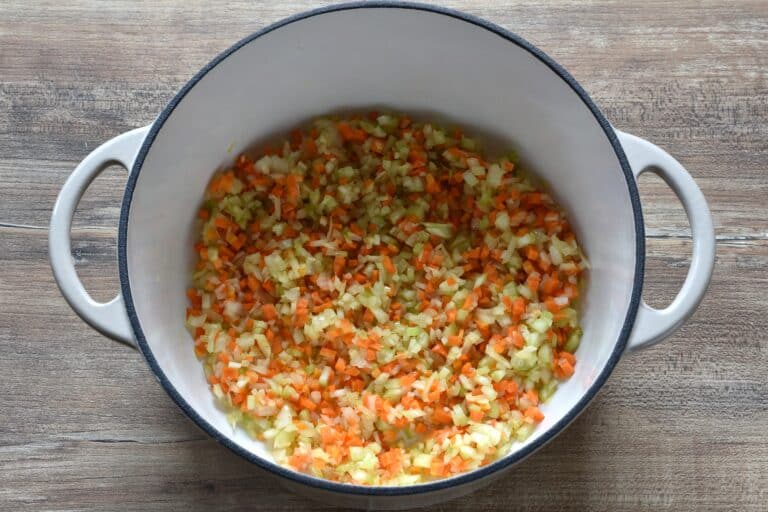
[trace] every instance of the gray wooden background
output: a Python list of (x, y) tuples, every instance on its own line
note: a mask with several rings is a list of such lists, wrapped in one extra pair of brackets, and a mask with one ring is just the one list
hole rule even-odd
[[(710, 201), (718, 237), (717, 265), (708, 296), (690, 322), (664, 343), (622, 361), (594, 403), (564, 434), (488, 490), (439, 507), (444, 511), (535, 510), (662, 511), (768, 510), (768, 151), (768, 2), (641, 1), (466, 1), (445, 3), (486, 18), (524, 36), (563, 64), (584, 86), (616, 126), (653, 141), (670, 151), (689, 169)], [(48, 2), (3, 0), (0, 11), (0, 510), (307, 510), (319, 507), (281, 489), (274, 480), (208, 439), (180, 413), (153, 378), (140, 355), (97, 334), (76, 317), (56, 290), (47, 261), (47, 224), (56, 193), (75, 164), (101, 142), (124, 131), (150, 122), (177, 89), (202, 65), (233, 42), (268, 23), (313, 6), (309, 1), (264, 2), (136, 1)], [(87, 193), (76, 217), (74, 252), (80, 274), (96, 299), (110, 299), (118, 288), (115, 265), (116, 221), (126, 172), (116, 168), (100, 177)], [(690, 258), (690, 232), (680, 205), (658, 178), (642, 177), (641, 190), (648, 229), (647, 300), (658, 307), (669, 302), (682, 282)]]

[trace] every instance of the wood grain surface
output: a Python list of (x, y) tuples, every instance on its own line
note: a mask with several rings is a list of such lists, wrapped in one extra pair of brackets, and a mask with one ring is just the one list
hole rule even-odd
[[(516, 31), (558, 60), (581, 82), (615, 126), (648, 139), (668, 150), (690, 170), (710, 202), (718, 239), (717, 265), (708, 295), (693, 318), (665, 343), (623, 359), (593, 404), (564, 434), (488, 489), (436, 508), (445, 511), (537, 510), (674, 511), (768, 510), (768, 141), (768, 1), (524, 1), (467, 0), (446, 3)], [(282, 490), (275, 480), (210, 440), (180, 412), (162, 390), (138, 353), (96, 334), (73, 313), (57, 291), (47, 260), (47, 224), (57, 192), (76, 163), (103, 141), (126, 130), (149, 123), (178, 88), (219, 51), (264, 25), (314, 6), (311, 1), (258, 2), (153, 1), (53, 2), (0, 1), (0, 386), (0, 510), (301, 510), (328, 509)], [(116, 293), (116, 224), (126, 172), (118, 168), (98, 178), (79, 207), (75, 224), (73, 253), (81, 276), (96, 299), (108, 299)], [(648, 233), (646, 300), (661, 307), (674, 296), (686, 272), (691, 249), (690, 232), (681, 207), (659, 178), (642, 178), (640, 183)]]

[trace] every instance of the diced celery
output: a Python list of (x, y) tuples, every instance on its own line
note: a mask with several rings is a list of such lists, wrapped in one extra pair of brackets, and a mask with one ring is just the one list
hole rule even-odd
[(579, 347), (582, 334), (581, 328), (576, 327), (569, 336), (563, 348), (566, 351), (572, 353), (576, 351)]
[(433, 235), (438, 236), (442, 238), (451, 238), (453, 231), (453, 226), (450, 224), (444, 224), (428, 222), (423, 223), (423, 224), (427, 232)]
[(500, 165), (496, 164), (493, 164), (489, 167), (486, 182), (489, 186), (495, 189), (501, 185), (502, 179), (504, 175), (504, 172)]
[(430, 468), (433, 459), (432, 455), (428, 454), (417, 454), (413, 459), (413, 466), (420, 468)]
[(460, 143), (462, 148), (469, 151), (474, 151), (476, 148), (476, 144), (475, 140), (472, 139), (467, 137), (462, 137), (461, 141)]
[(534, 346), (526, 346), (512, 354), (511, 362), (512, 368), (518, 371), (526, 372), (532, 369), (537, 364), (537, 348)]

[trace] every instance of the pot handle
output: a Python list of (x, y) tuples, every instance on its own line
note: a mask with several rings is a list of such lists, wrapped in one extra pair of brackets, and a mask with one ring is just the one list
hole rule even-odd
[(681, 164), (665, 151), (648, 141), (630, 134), (615, 130), (636, 179), (644, 172), (652, 172), (661, 177), (674, 192), (683, 205), (691, 227), (693, 246), (692, 260), (685, 280), (680, 291), (670, 305), (660, 310), (651, 307), (642, 299), (627, 347), (628, 352), (651, 346), (660, 341), (677, 329), (691, 316), (703, 298), (711, 278), (714, 265), (716, 244), (712, 218), (705, 197), (691, 176)]
[(70, 231), (75, 210), (83, 194), (93, 180), (110, 165), (116, 164), (130, 170), (146, 135), (149, 130), (148, 126), (124, 133), (108, 141), (97, 148), (81, 161), (64, 184), (58, 196), (52, 212), (49, 233), (49, 255), (54, 277), (62, 294), (73, 309), (84, 321), (103, 334), (117, 341), (136, 348), (131, 326), (126, 313), (122, 295), (118, 294), (113, 300), (105, 303), (98, 302), (91, 298), (78, 277), (72, 256)]

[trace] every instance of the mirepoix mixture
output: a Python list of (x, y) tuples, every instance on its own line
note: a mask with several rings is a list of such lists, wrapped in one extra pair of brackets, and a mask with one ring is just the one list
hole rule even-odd
[(444, 130), (435, 124), (414, 122), (407, 117), (372, 113), (362, 116), (317, 119), (277, 147), (268, 147), (255, 158), (243, 155), (211, 180), (200, 212), (200, 239), (194, 249), (199, 258), (188, 295), (187, 323), (214, 395), (229, 413), (232, 422), (268, 444), (278, 464), (334, 481), (368, 485), (405, 485), (447, 477), (482, 466), (507, 453), (512, 443), (526, 439), (545, 417), (540, 407), (573, 372), (581, 333), (574, 303), (586, 262), (563, 213), (548, 194), (535, 188), (518, 168), (514, 155), (489, 160), (461, 130)]

